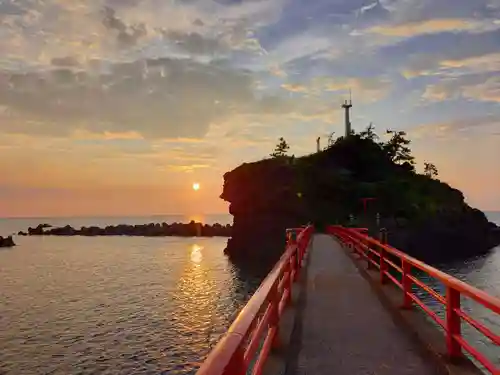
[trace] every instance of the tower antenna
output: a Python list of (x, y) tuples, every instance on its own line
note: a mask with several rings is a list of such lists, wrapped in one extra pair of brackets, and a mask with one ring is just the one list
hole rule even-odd
[[(344, 102), (341, 107), (345, 110), (345, 136), (346, 138), (350, 136), (351, 134), (351, 129), (350, 114), (350, 110), (352, 107), (352, 101), (350, 98), (349, 103), (346, 99)], [(351, 96), (351, 91), (350, 94)]]

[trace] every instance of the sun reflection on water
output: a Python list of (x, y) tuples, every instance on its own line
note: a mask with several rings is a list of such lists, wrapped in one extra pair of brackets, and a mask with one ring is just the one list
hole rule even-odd
[(203, 260), (203, 256), (201, 250), (204, 248), (196, 244), (193, 244), (191, 247), (191, 253), (190, 257), (192, 262), (199, 266), (202, 260)]

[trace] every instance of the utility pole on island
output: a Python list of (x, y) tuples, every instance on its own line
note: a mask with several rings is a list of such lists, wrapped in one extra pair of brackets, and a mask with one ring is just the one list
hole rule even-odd
[(347, 137), (351, 135), (351, 127), (350, 116), (350, 112), (349, 112), (352, 107), (352, 100), (350, 97), (349, 103), (346, 99), (344, 102), (341, 107), (345, 110), (345, 137)]
[(320, 152), (320, 138), (319, 136), (316, 140), (317, 148), (317, 152)]

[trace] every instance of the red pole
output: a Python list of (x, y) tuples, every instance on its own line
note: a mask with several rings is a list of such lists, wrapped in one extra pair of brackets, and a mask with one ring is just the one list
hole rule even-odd
[(460, 293), (456, 290), (450, 287), (447, 287), (446, 294), (446, 325), (447, 327), (446, 334), (448, 353), (451, 358), (456, 358), (462, 356), (462, 352), (460, 343), (454, 338), (461, 335), (461, 319), (455, 310), (460, 309)]
[[(279, 335), (279, 304), (281, 297), (278, 293), (278, 281), (273, 288), (272, 292), (270, 293), (271, 313), (269, 323), (269, 329), (274, 328), (276, 329), (276, 335), (272, 344), (273, 349), (279, 348), (280, 344)], [(286, 284), (284, 287), (286, 288)]]
[[(388, 270), (388, 265), (385, 261), (385, 256), (386, 256), (384, 247), (380, 247), (380, 264), (379, 262), (380, 268), (380, 280), (381, 284), (386, 284), (387, 282), (387, 278), (386, 273)], [(387, 242), (386, 236), (386, 232), (381, 230), (380, 235), (380, 239), (382, 244), (386, 244)]]
[(403, 291), (404, 295), (403, 304), (402, 308), (406, 309), (410, 309), (412, 306), (412, 301), (411, 297), (412, 289), (412, 283), (411, 278), (407, 277), (411, 275), (411, 268), (412, 268), (411, 264), (406, 261), (403, 258), (402, 263), (402, 279)]
[(366, 198), (361, 198), (361, 200), (363, 203), (364, 214), (366, 215), (367, 207), (367, 202), (371, 200), (376, 200), (376, 198), (373, 198), (370, 197)]
[(243, 349), (240, 345), (232, 358), (231, 359), (228, 365), (223, 371), (223, 375), (245, 375), (247, 371), (244, 361), (244, 351)]

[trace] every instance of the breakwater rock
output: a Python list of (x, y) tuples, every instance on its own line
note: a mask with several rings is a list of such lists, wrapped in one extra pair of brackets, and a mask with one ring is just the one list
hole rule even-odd
[(12, 236), (4, 237), (0, 236), (0, 248), (4, 248), (11, 247), (15, 246), (15, 244), (13, 240)]
[(100, 228), (96, 226), (84, 227), (77, 229), (69, 225), (61, 227), (49, 227), (45, 224), (41, 224), (34, 228), (29, 227), (27, 232), (19, 232), (18, 235), (40, 236), (44, 235), (65, 236), (134, 236), (157, 237), (169, 236), (190, 237), (200, 236), (203, 237), (227, 237), (231, 236), (232, 226), (228, 224), (224, 225), (218, 223), (211, 225), (199, 223), (192, 221), (189, 223), (174, 223), (170, 224), (164, 223), (155, 223), (131, 225), (127, 224), (112, 225)]

